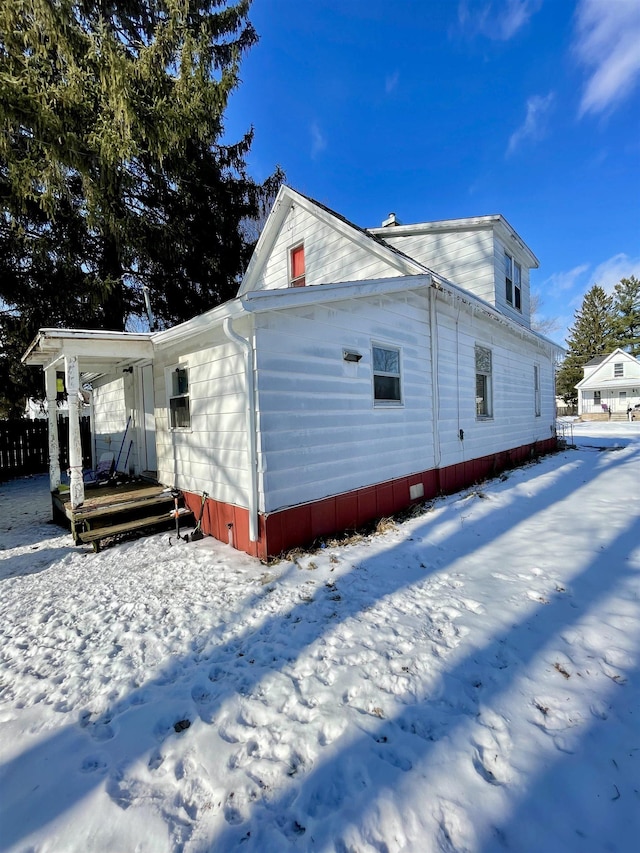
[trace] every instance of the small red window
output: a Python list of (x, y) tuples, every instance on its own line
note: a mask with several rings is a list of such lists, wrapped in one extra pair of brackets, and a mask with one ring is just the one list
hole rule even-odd
[(302, 245), (291, 250), (290, 257), (290, 268), (291, 272), (290, 277), (290, 286), (295, 287), (305, 287), (305, 267), (304, 246)]

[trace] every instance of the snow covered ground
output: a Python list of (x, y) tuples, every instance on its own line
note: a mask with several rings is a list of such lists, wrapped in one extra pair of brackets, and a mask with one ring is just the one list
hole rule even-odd
[(165, 533), (94, 552), (72, 546), (70, 536), (50, 524), (47, 478), (0, 483), (0, 850), (105, 853), (345, 851), (546, 851), (636, 851), (640, 840), (640, 423), (574, 426), (575, 448), (433, 504), (422, 515), (355, 544), (330, 547), (267, 567), (210, 539), (184, 545)]

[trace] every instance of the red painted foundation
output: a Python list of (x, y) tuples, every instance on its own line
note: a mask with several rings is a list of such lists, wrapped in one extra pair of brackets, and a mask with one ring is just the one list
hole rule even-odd
[[(426, 501), (440, 494), (450, 494), (496, 475), (502, 471), (525, 462), (533, 457), (553, 452), (557, 449), (557, 439), (542, 441), (439, 469), (433, 469), (264, 515), (258, 515), (258, 542), (249, 542), (249, 510), (207, 498), (202, 523), (203, 532), (253, 556), (266, 559), (298, 545), (306, 545), (317, 539), (337, 532), (356, 528), (377, 518), (389, 516), (411, 505)], [(184, 492), (185, 502), (198, 518), (202, 498), (196, 494)], [(422, 483), (424, 494), (414, 500), (410, 499), (410, 487)]]

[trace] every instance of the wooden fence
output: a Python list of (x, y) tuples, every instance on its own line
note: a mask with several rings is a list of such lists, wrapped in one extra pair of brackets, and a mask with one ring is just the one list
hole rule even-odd
[[(18, 477), (48, 472), (48, 420), (0, 420), (0, 481)], [(58, 430), (60, 450), (59, 457), (61, 471), (68, 469), (68, 426), (66, 417), (58, 416)], [(80, 425), (83, 459), (83, 467), (91, 468), (91, 430), (89, 417), (81, 417)]]

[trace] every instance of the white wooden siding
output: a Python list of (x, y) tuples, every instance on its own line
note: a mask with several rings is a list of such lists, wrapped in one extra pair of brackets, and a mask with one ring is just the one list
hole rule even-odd
[[(261, 315), (256, 320), (258, 379), (260, 508), (267, 512), (431, 468), (434, 463), (431, 421), (430, 366), (428, 328), (428, 304), (425, 296), (409, 292), (394, 298), (361, 299)], [(402, 406), (374, 406), (371, 368), (372, 342), (401, 348)], [(356, 350), (363, 355), (359, 364), (343, 361), (343, 348)]]
[[(387, 296), (373, 296), (260, 313), (235, 323), (238, 332), (246, 337), (255, 322), (256, 397), (259, 509), (267, 513), (436, 467), (444, 467), (551, 437), (555, 419), (552, 355), (541, 345), (445, 292), (438, 292), (436, 334), (440, 449), (434, 454), (429, 293), (426, 289)], [(154, 365), (159, 479), (163, 483), (198, 493), (204, 490), (218, 500), (247, 507), (250, 475), (246, 428), (246, 395), (243, 353), (216, 327), (185, 344), (159, 350)], [(402, 405), (373, 405), (372, 344), (398, 346), (401, 356)], [(164, 370), (180, 363), (189, 367), (191, 430), (169, 430)], [(475, 412), (475, 344), (491, 348), (493, 418), (478, 421)], [(540, 367), (541, 416), (535, 417), (534, 364)], [(357, 350), (363, 356), (359, 363), (344, 362), (343, 349)]]
[(373, 279), (380, 277), (393, 277), (401, 274), (399, 270), (372, 255), (328, 225), (320, 221), (312, 214), (299, 207), (293, 207), (285, 220), (271, 252), (255, 285), (256, 290), (288, 287), (289, 250), (303, 241), (305, 250), (305, 271), (306, 285)]
[[(249, 473), (245, 417), (246, 407), (244, 361), (239, 347), (227, 339), (219, 327), (185, 343), (180, 350), (173, 347), (160, 350), (154, 363), (158, 473), (160, 482), (196, 493), (206, 491), (212, 498), (228, 503), (246, 507), (248, 503)], [(191, 426), (189, 430), (170, 430), (164, 370), (179, 363), (188, 365)], [(240, 334), (246, 335), (249, 326), (238, 324)]]
[[(520, 324), (530, 327), (530, 271), (525, 260), (518, 251), (505, 245), (497, 236), (494, 242), (494, 261), (496, 288), (496, 294), (495, 305), (500, 311)], [(521, 312), (508, 303), (506, 299), (505, 252), (508, 252), (521, 267)]]
[[(603, 365), (597, 378), (599, 382), (602, 380), (613, 383), (616, 386), (623, 386), (631, 383), (640, 381), (640, 363), (636, 359), (625, 356), (615, 357), (615, 358)], [(620, 377), (615, 377), (615, 364), (623, 364), (623, 375)]]
[(494, 280), (493, 235), (491, 229), (429, 233), (395, 237), (390, 226), (389, 235), (383, 234), (385, 241), (454, 283), (468, 290), (491, 304), (495, 304)]
[[(109, 452), (113, 453), (116, 461), (121, 447), (124, 447), (120, 462), (120, 468), (123, 468), (130, 441), (134, 439), (134, 446), (128, 460), (128, 467), (136, 464), (136, 450), (133, 418), (135, 405), (133, 377), (130, 373), (105, 376), (94, 382), (92, 395), (93, 415), (92, 427), (95, 453), (95, 462), (98, 463), (102, 454)], [(126, 438), (124, 434), (129, 416), (133, 417)]]
[[(456, 305), (443, 304), (438, 300), (438, 340), (439, 430), (442, 453), (441, 463), (442, 467), (550, 438), (555, 424), (555, 406), (553, 360), (547, 351), (479, 312), (473, 314), (464, 308), (458, 312)], [(492, 400), (493, 416), (488, 419), (477, 419), (475, 403), (475, 344), (489, 348), (492, 353)], [(534, 367), (537, 363), (540, 369), (541, 415), (535, 416)]]
[[(364, 299), (262, 315), (257, 320), (256, 336), (258, 357), (260, 509), (268, 512), (432, 468), (436, 464), (433, 449), (432, 403), (428, 304), (426, 294), (409, 293), (397, 299)], [(501, 324), (457, 301), (451, 304), (439, 297), (437, 315), (438, 387), (440, 466), (444, 467), (551, 437), (555, 421), (553, 367), (550, 355)], [(389, 343), (401, 349), (403, 406), (377, 407), (372, 402), (371, 342)], [(479, 421), (475, 413), (475, 343), (491, 348), (493, 363), (492, 380), (493, 418)], [(535, 416), (534, 367), (540, 367), (541, 415)], [(356, 349), (363, 357), (358, 364), (343, 362), (342, 348)]]

